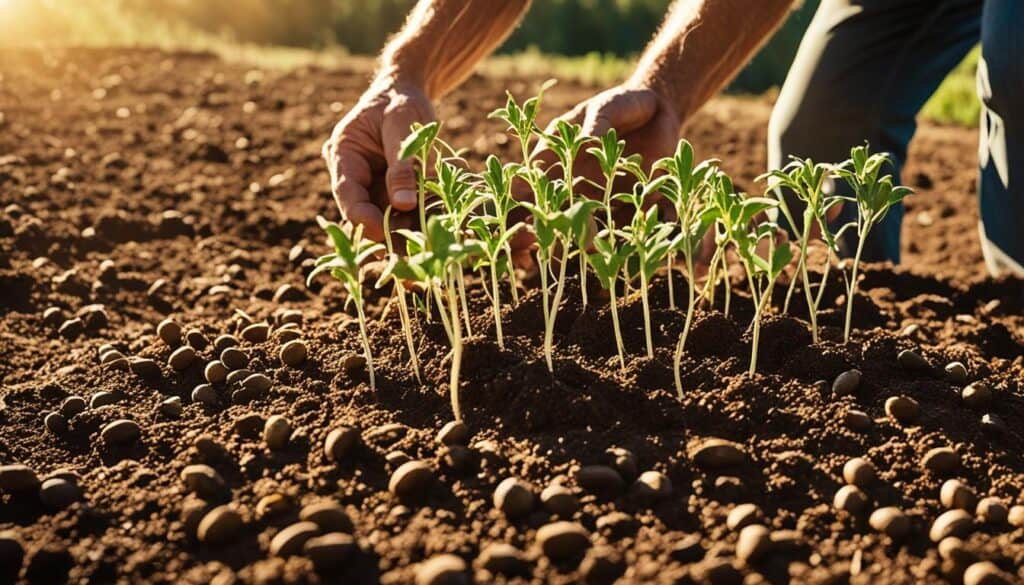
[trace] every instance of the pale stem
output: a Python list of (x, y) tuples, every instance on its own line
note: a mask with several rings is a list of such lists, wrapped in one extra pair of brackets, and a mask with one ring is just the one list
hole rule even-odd
[(410, 357), (411, 365), (417, 382), (422, 384), (418, 357), (416, 353), (414, 339), (412, 333), (412, 328), (411, 321), (404, 290), (399, 282), (395, 281), (395, 287), (397, 292), (399, 309), (400, 316), (405, 334), (406, 342)]
[(563, 244), (563, 253), (560, 264), (558, 278), (555, 284), (555, 293), (552, 299), (551, 308), (549, 312), (550, 316), (545, 329), (544, 343), (547, 360), (548, 360), (549, 370), (553, 372), (553, 362), (551, 356), (553, 352), (553, 341), (554, 327), (564, 288), (566, 268), (568, 261), (569, 250), (568, 243)]
[(495, 325), (496, 337), (499, 348), (504, 349), (502, 325), (502, 318), (499, 293), (499, 278), (497, 272), (497, 262), (491, 262), (491, 279), (493, 310), (492, 309)]
[(610, 306), (618, 356), (620, 365), (620, 369), (625, 370), (624, 353), (624, 343), (622, 338), (617, 309), (617, 301), (615, 289), (615, 283), (618, 278), (612, 278), (609, 290), (610, 296)]
[(459, 297), (461, 302), (462, 310), (466, 328), (466, 334), (469, 336), (473, 336), (472, 331), (466, 291), (464, 280), (463, 271), (460, 269), (454, 273), (457, 275), (455, 279), (458, 287)]
[(673, 267), (675, 254), (668, 254), (666, 260), (666, 265), (667, 271), (669, 304), (670, 309), (676, 309), (673, 280)]
[(549, 371), (553, 373), (553, 365), (550, 347), (546, 344), (547, 336), (547, 332), (551, 321), (549, 301), (548, 274), (548, 262), (542, 259), (543, 254), (538, 254), (538, 267), (541, 281), (542, 303), (542, 311), (545, 324), (545, 338), (544, 348), (545, 358)]
[(688, 304), (684, 326), (677, 343), (674, 358), (674, 377), (679, 400), (682, 401), (683, 397), (683, 390), (681, 376), (681, 362), (686, 342), (692, 323), (696, 302), (695, 285), (693, 281), (693, 266), (692, 253), (685, 252), (688, 274)]
[(844, 343), (848, 343), (851, 329), (852, 313), (853, 302), (857, 287), (857, 280), (859, 264), (865, 240), (866, 240), (867, 230), (863, 230), (859, 235), (859, 239), (857, 248), (853, 263), (851, 280), (848, 286), (847, 302), (844, 332)]
[(650, 312), (648, 296), (647, 277), (645, 270), (640, 270), (641, 288), (641, 297), (644, 315), (645, 336), (647, 356), (652, 359), (654, 355), (653, 348)]
[(375, 390), (375, 374), (373, 362), (373, 358), (369, 342), (366, 326), (366, 319), (363, 307), (361, 295), (357, 295), (355, 299), (359, 324), (360, 335), (365, 357), (371, 390)]
[(448, 301), (453, 327), (452, 348), (452, 359), (450, 375), (450, 395), (454, 418), (458, 421), (462, 420), (459, 396), (459, 381), (463, 348), (461, 326), (458, 316), (458, 304), (452, 283), (450, 281), (447, 290)]

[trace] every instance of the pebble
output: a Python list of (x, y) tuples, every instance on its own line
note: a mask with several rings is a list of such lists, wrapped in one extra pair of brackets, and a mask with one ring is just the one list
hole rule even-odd
[(1009, 585), (1015, 581), (1013, 577), (1005, 573), (996, 565), (990, 561), (981, 561), (971, 564), (965, 571), (963, 577), (963, 585)]
[(770, 536), (770, 532), (765, 526), (758, 524), (753, 524), (745, 527), (741, 530), (739, 536), (736, 546), (736, 556), (743, 561), (755, 561), (762, 557), (768, 552), (772, 545), (772, 541)]
[(141, 429), (137, 423), (128, 419), (120, 419), (112, 422), (103, 427), (100, 434), (102, 438), (107, 444), (116, 445), (125, 445), (136, 442), (141, 435)]
[(49, 412), (44, 419), (44, 427), (51, 433), (57, 435), (61, 435), (67, 432), (68, 428), (68, 423), (65, 417), (58, 412)]
[(877, 473), (875, 468), (870, 461), (860, 457), (856, 457), (847, 461), (843, 468), (843, 478), (848, 484), (860, 487), (866, 487), (875, 481), (877, 477)]
[(542, 526), (537, 530), (536, 539), (544, 555), (555, 561), (569, 560), (581, 557), (591, 545), (590, 533), (578, 523), (567, 521), (558, 521)]
[(738, 444), (721, 438), (713, 438), (690, 444), (688, 449), (690, 458), (699, 466), (707, 468), (720, 468), (733, 466), (741, 464), (746, 459), (745, 450)]
[(241, 516), (229, 503), (212, 509), (204, 515), (197, 528), (197, 537), (200, 542), (208, 544), (225, 544), (233, 540), (241, 530), (243, 523)]
[(500, 510), (509, 518), (516, 518), (524, 516), (533, 509), (535, 498), (533, 487), (528, 483), (513, 476), (500, 482), (493, 494), (493, 505)]
[(159, 366), (153, 359), (134, 357), (129, 360), (129, 369), (135, 374), (145, 379), (154, 380), (161, 376), (161, 371)]
[(366, 359), (364, 355), (351, 353), (343, 357), (341, 363), (341, 368), (350, 376), (364, 369), (366, 365)]
[(671, 481), (668, 476), (659, 471), (654, 470), (650, 470), (642, 473), (633, 484), (632, 491), (642, 498), (651, 501), (664, 499), (672, 495), (673, 491), (673, 486)]
[(467, 572), (468, 568), (466, 562), (460, 557), (453, 554), (439, 554), (419, 564), (415, 573), (415, 585), (469, 585), (471, 580)]
[(181, 344), (182, 338), (182, 327), (173, 320), (168, 318), (159, 323), (156, 330), (157, 334), (164, 343), (170, 347), (174, 348)]
[(233, 385), (238, 384), (253, 374), (250, 370), (244, 368), (231, 371), (225, 378), (225, 383), (228, 385)]
[(612, 457), (612, 466), (627, 482), (635, 480), (638, 474), (638, 461), (636, 455), (632, 452), (624, 448), (616, 447), (608, 450), (608, 454)]
[(306, 360), (308, 353), (305, 343), (299, 339), (295, 339), (285, 343), (281, 348), (279, 354), (280, 361), (288, 366), (294, 367), (298, 367)]
[(961, 462), (960, 456), (951, 447), (937, 447), (928, 451), (922, 459), (922, 466), (932, 473), (939, 475), (948, 475), (956, 471), (960, 468)]
[(209, 406), (215, 406), (218, 402), (218, 397), (211, 384), (200, 384), (195, 387), (191, 394), (191, 401)]
[(220, 360), (229, 370), (239, 370), (245, 368), (249, 362), (249, 357), (242, 351), (235, 347), (229, 347), (220, 352)]
[[(279, 493), (275, 493), (264, 496), (257, 502), (256, 509), (256, 517), (261, 520), (284, 513), (291, 509), (291, 501), (284, 495)], [(299, 518), (305, 521), (306, 518)]]
[(972, 527), (973, 521), (971, 514), (964, 510), (960, 509), (953, 509), (945, 512), (938, 516), (933, 523), (929, 532), (929, 536), (932, 541), (937, 543), (947, 537), (952, 536), (963, 538), (969, 534)]
[(62, 478), (51, 478), (44, 481), (41, 485), (39, 494), (40, 500), (46, 508), (53, 512), (65, 509), (81, 499), (81, 491), (75, 483)]
[(931, 369), (931, 365), (916, 351), (907, 349), (898, 353), (897, 360), (900, 366), (909, 371), (918, 372), (923, 372)]
[(389, 492), (401, 498), (411, 498), (422, 495), (430, 489), (435, 481), (435, 476), (431, 467), (425, 461), (415, 460), (404, 463), (392, 473), (389, 482)]
[(969, 487), (959, 480), (955, 479), (949, 479), (944, 482), (940, 489), (940, 501), (943, 506), (948, 509), (953, 509), (974, 510), (976, 506), (976, 497), (974, 492)]
[(576, 479), (579, 485), (590, 492), (605, 494), (621, 492), (625, 486), (625, 482), (617, 470), (611, 467), (603, 465), (591, 465), (580, 468), (576, 475)]
[(684, 536), (673, 545), (669, 553), (672, 559), (681, 563), (693, 563), (702, 559), (705, 555), (705, 551), (699, 534), (689, 534)]
[(1001, 525), (1006, 523), (1008, 519), (1009, 511), (1005, 503), (1000, 499), (996, 497), (984, 497), (978, 503), (976, 509), (976, 514), (979, 519), (992, 525)]
[(328, 460), (337, 463), (345, 459), (349, 454), (353, 452), (360, 442), (360, 434), (358, 430), (345, 426), (333, 429), (327, 436), (324, 443), (324, 453)]
[(844, 421), (848, 429), (858, 432), (862, 432), (866, 431), (872, 427), (873, 421), (869, 415), (863, 411), (855, 409), (849, 409), (845, 415)]
[(955, 384), (962, 384), (966, 382), (968, 378), (968, 373), (964, 364), (958, 361), (954, 361), (945, 366), (944, 370), (949, 381)]
[(254, 323), (244, 328), (240, 334), (243, 340), (253, 343), (262, 343), (268, 340), (270, 328), (268, 323)]
[[(11, 530), (0, 531), (0, 571), (6, 571), (11, 570), (15, 576), (22, 563), (25, 553), (24, 548), (17, 534)], [(0, 576), (5, 573), (0, 572)]]
[(968, 565), (976, 560), (976, 556), (967, 549), (962, 539), (954, 536), (949, 536), (938, 543), (938, 551), (941, 558), (960, 566), (964, 566)]
[(845, 485), (838, 490), (835, 495), (833, 500), (833, 504), (836, 509), (844, 511), (854, 516), (861, 516), (868, 511), (869, 499), (867, 495), (859, 488), (853, 485)]
[(292, 432), (292, 427), (288, 419), (281, 415), (272, 415), (265, 421), (263, 432), (263, 440), (271, 450), (277, 450), (282, 449), (287, 446)]
[(87, 406), (86, 401), (81, 396), (69, 396), (62, 401), (59, 412), (66, 418), (69, 419), (86, 410)]
[(210, 344), (209, 340), (199, 329), (191, 329), (186, 332), (185, 337), (186, 343), (197, 350), (203, 350)]
[(254, 392), (261, 393), (268, 391), (272, 386), (272, 380), (264, 374), (258, 373), (254, 373), (247, 377), (242, 382), (242, 386), (246, 389)]
[(969, 408), (976, 410), (985, 410), (990, 404), (992, 400), (993, 394), (992, 390), (987, 385), (976, 382), (965, 386), (961, 392), (961, 398), (964, 404)]
[(114, 404), (118, 402), (118, 397), (115, 393), (107, 391), (99, 391), (90, 397), (89, 408), (96, 409), (109, 405)]
[(85, 332), (85, 325), (82, 319), (76, 317), (67, 320), (59, 327), (58, 332), (62, 337), (71, 340), (75, 339)]
[(185, 345), (175, 350), (169, 358), (168, 365), (173, 369), (180, 372), (185, 370), (194, 363), (196, 356), (196, 352), (192, 347)]
[(470, 437), (469, 427), (461, 421), (450, 421), (441, 428), (436, 437), (437, 443), (445, 445), (461, 445), (465, 446), (468, 442)]
[(484, 569), (494, 574), (509, 576), (520, 576), (527, 572), (529, 565), (522, 551), (509, 543), (492, 543), (483, 548), (477, 558), (477, 564)]
[(219, 360), (215, 360), (208, 363), (204, 369), (204, 378), (211, 384), (219, 383), (224, 381), (229, 373), (227, 367)]
[(443, 446), (439, 451), (439, 457), (441, 461), (447, 469), (457, 472), (468, 472), (475, 464), (473, 451), (470, 448), (458, 445)]
[(322, 532), (351, 533), (355, 530), (354, 524), (345, 509), (338, 503), (331, 501), (322, 501), (310, 504), (302, 508), (299, 514), (300, 520), (312, 522), (318, 526)]
[(858, 390), (862, 377), (862, 373), (857, 369), (851, 369), (838, 375), (833, 382), (832, 387), (833, 393), (837, 396), (844, 396), (853, 395)]
[(215, 352), (223, 352), (226, 348), (235, 347), (239, 345), (239, 341), (234, 336), (227, 334), (223, 334), (214, 339), (214, 348)]
[(306, 541), (304, 548), (304, 553), (312, 562), (318, 571), (327, 571), (339, 567), (358, 549), (354, 537), (349, 534), (337, 532), (333, 532), (324, 535), (311, 538)]
[(889, 417), (902, 424), (908, 424), (917, 419), (920, 409), (918, 402), (912, 398), (905, 396), (894, 396), (887, 399), (885, 403), (885, 411)]
[(876, 530), (885, 534), (894, 540), (900, 540), (909, 533), (911, 526), (909, 518), (898, 507), (884, 507), (876, 510), (872, 513), (869, 519), (870, 526)]
[(315, 523), (306, 521), (302, 521), (292, 524), (281, 530), (272, 538), (269, 547), (269, 551), (272, 556), (287, 557), (299, 554), (303, 549), (304, 545), (312, 538), (319, 534), (319, 528)]
[(550, 485), (543, 490), (540, 495), (540, 501), (544, 508), (550, 513), (564, 519), (572, 517), (579, 508), (580, 504), (578, 499), (569, 489), (558, 483)]
[(223, 479), (217, 471), (208, 465), (202, 464), (193, 464), (185, 467), (181, 472), (180, 476), (186, 487), (200, 497), (206, 500), (215, 500), (223, 496), (226, 490), (226, 485)]
[(63, 316), (63, 312), (59, 307), (51, 306), (43, 311), (42, 316), (43, 323), (50, 326), (55, 326), (62, 322), (64, 318)]
[(1015, 527), (1024, 527), (1024, 505), (1014, 505), (1009, 510), (1007, 519), (1010, 524)]
[(162, 401), (159, 407), (159, 412), (166, 417), (171, 418), (176, 418), (180, 417), (183, 411), (183, 405), (180, 397), (174, 396)]
[(737, 531), (747, 526), (758, 522), (761, 518), (761, 511), (758, 506), (752, 503), (745, 503), (735, 506), (729, 513), (726, 520), (726, 524), (729, 530), (733, 531)]

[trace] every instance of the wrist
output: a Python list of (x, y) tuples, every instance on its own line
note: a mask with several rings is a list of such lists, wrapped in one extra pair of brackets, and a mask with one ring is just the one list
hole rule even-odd
[(660, 107), (666, 108), (677, 116), (681, 123), (687, 119), (689, 115), (693, 113), (693, 105), (695, 101), (692, 92), (680, 87), (674, 80), (679, 76), (666, 75), (657, 69), (651, 68), (638, 68), (625, 83), (627, 88), (652, 92), (658, 99)]

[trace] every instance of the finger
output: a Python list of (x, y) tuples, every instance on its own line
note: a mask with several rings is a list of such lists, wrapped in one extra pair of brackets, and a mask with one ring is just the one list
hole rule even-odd
[(357, 225), (364, 225), (364, 236), (378, 242), (383, 239), (383, 215), (379, 207), (371, 202), (368, 189), (371, 179), (369, 164), (362, 156), (354, 151), (343, 149), (335, 152), (331, 174), (335, 178), (332, 188), (338, 207), (345, 220)]
[(602, 136), (614, 127), (620, 136), (631, 131), (638, 129), (649, 121), (657, 113), (658, 103), (653, 93), (646, 91), (633, 90), (613, 95), (608, 101), (596, 108), (588, 108), (583, 124), (583, 133), (594, 136)]
[(402, 141), (408, 136), (414, 123), (429, 123), (434, 117), (428, 106), (424, 106), (406, 95), (394, 94), (391, 99), (391, 103), (385, 111), (382, 126), (382, 145), (388, 165), (386, 176), (387, 192), (392, 206), (398, 211), (407, 211), (416, 207), (418, 202), (417, 189), (417, 177), (414, 163), (411, 159), (403, 161), (398, 158)]

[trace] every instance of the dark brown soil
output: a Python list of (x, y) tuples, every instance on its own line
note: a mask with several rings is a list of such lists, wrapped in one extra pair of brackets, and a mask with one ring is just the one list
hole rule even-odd
[[(425, 384), (414, 383), (394, 314), (376, 297), (371, 335), (379, 366), (377, 391), (370, 391), (364, 371), (344, 371), (343, 358), (358, 351), (357, 327), (335, 283), (306, 291), (303, 261), (325, 250), (314, 216), (336, 217), (319, 151), (323, 139), (366, 82), (365, 72), (312, 69), (257, 74), (202, 54), (79, 50), (60, 53), (0, 52), (0, 464), (26, 463), (42, 478), (70, 470), (84, 494), (83, 501), (51, 514), (35, 496), (0, 494), (0, 530), (22, 543), (24, 556), (0, 551), (0, 582), (177, 583), (413, 582), (421, 562), (447, 551), (465, 559), (476, 582), (652, 582), (855, 582), (960, 582), (965, 565), (942, 560), (927, 532), (940, 511), (940, 477), (923, 469), (921, 458), (933, 447), (953, 447), (963, 464), (950, 475), (1010, 506), (1023, 504), (1024, 470), (1024, 286), (1020, 280), (985, 278), (975, 235), (974, 131), (925, 125), (914, 143), (905, 178), (916, 189), (905, 222), (905, 267), (872, 266), (856, 301), (854, 342), (839, 344), (842, 313), (832, 308), (822, 317), (826, 341), (814, 346), (802, 319), (774, 315), (765, 322), (759, 373), (748, 376), (750, 306), (740, 290), (730, 318), (716, 311), (698, 315), (683, 366), (685, 397), (676, 401), (670, 352), (682, 324), (681, 312), (668, 308), (665, 278), (652, 285), (657, 356), (644, 358), (639, 299), (628, 299), (621, 312), (629, 353), (627, 370), (618, 371), (606, 305), (581, 308), (574, 280), (559, 320), (554, 376), (543, 365), (536, 292), (505, 313), (507, 349), (496, 347), (482, 290), (470, 290), (479, 316), (467, 345), (462, 391), (471, 449), (452, 454), (433, 437), (450, 418), (444, 336), (437, 326), (420, 327)], [(280, 309), (299, 309), (310, 357), (299, 369), (281, 366), (278, 340), (243, 344), (253, 371), (266, 373), (275, 383), (266, 397), (236, 405), (219, 385), (217, 407), (193, 403), (190, 397), (214, 351), (200, 348), (197, 362), (180, 374), (166, 366), (171, 350), (154, 331), (167, 315), (212, 339), (256, 321), (276, 322)], [(702, 157), (718, 156), (745, 189), (763, 169), (767, 101), (722, 98), (705, 107), (685, 131)], [(573, 519), (590, 531), (593, 547), (584, 561), (551, 562), (538, 550), (537, 529), (552, 519), (541, 507), (512, 522), (493, 507), (492, 494), (500, 480), (514, 475), (541, 489), (560, 480), (581, 498)], [(341, 502), (354, 520), (357, 551), (335, 571), (318, 571), (305, 556), (273, 557), (268, 543), (305, 505), (324, 498)], [(515, 157), (499, 123), (484, 119), (509, 89), (521, 96), (536, 90), (537, 82), (476, 77), (438, 107), (449, 137), (478, 163), (489, 152)], [(199, 544), (181, 514), (197, 501), (178, 476), (187, 464), (206, 462), (222, 475), (245, 525), (230, 545)], [(873, 508), (896, 505), (910, 517), (910, 535), (895, 541), (832, 506), (845, 461), (860, 456), (875, 464), (879, 480), (866, 488)], [(634, 453), (638, 472), (657, 469), (672, 479), (673, 494), (653, 503), (632, 492), (593, 495), (576, 483), (580, 466), (612, 463), (616, 446)], [(1024, 579), (1024, 528), (977, 521), (963, 541), (970, 554), (996, 564), (1012, 580)], [(768, 555), (747, 563), (737, 558), (737, 532), (725, 526), (730, 509), (754, 502), (779, 541)], [(400, 502), (387, 491), (395, 450), (430, 463), (439, 481), (416, 502)], [(736, 441), (746, 453), (742, 464), (712, 471), (695, 464), (691, 447), (712, 436)], [(91, 396), (114, 391), (118, 402), (76, 414), (61, 434), (47, 432), (42, 419), (70, 395)], [(940, 368), (954, 359), (994, 392), (989, 406), (969, 409)], [(477, 558), (486, 545), (507, 541), (524, 552), (525, 568), (518, 578), (490, 574)], [(161, 364), (161, 376), (149, 380), (99, 363), (98, 348), (105, 343)], [(285, 414), (296, 430), (286, 448), (272, 451), (239, 420)], [(364, 445), (339, 465), (326, 460), (322, 446), (328, 431), (342, 424), (362, 429)], [(131, 447), (111, 447), (98, 436), (103, 425), (121, 417), (138, 422), (142, 437)], [(910, 396), (921, 405), (918, 420), (904, 425), (885, 416), (887, 397)], [(863, 371), (863, 383), (853, 396), (834, 397), (830, 381), (851, 366)], [(570, 84), (551, 91), (546, 113), (562, 111), (591, 90)], [(916, 349), (935, 367), (927, 373), (900, 368), (895, 357), (902, 349)], [(257, 501), (274, 493), (285, 496), (291, 511), (258, 517)], [(864, 410), (875, 422), (867, 431), (852, 431), (843, 422), (850, 409)], [(62, 321), (85, 314), (84, 332), (70, 340), (57, 333)], [(171, 395), (183, 399), (181, 418), (168, 418), (157, 409)], [(387, 422), (402, 425), (395, 441), (373, 432)], [(60, 322), (44, 322), (47, 307), (60, 307)]]

